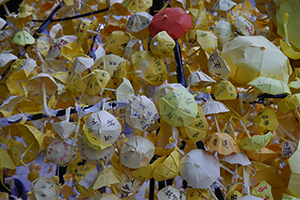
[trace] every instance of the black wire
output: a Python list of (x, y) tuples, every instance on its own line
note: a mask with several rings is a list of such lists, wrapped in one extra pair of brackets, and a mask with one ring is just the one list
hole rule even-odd
[[(109, 7), (107, 8), (95, 11), (88, 13), (83, 14), (70, 17), (61, 18), (55, 19), (51, 19), (51, 22), (49, 23), (53, 22), (57, 22), (70, 20), (79, 18), (89, 16), (95, 14), (97, 14), (108, 11), (109, 9)], [(46, 20), (38, 20), (34, 19), (31, 21), (36, 22), (43, 22)]]

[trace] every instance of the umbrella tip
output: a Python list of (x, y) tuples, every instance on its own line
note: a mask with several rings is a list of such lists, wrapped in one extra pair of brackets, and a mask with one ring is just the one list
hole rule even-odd
[(167, 15), (164, 15), (164, 18), (167, 18)]

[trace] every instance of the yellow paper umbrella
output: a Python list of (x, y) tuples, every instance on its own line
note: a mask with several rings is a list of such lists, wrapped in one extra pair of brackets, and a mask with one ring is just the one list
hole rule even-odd
[(128, 34), (122, 31), (113, 31), (108, 37), (106, 42), (108, 50), (112, 52), (114, 54), (118, 55), (122, 55), (124, 52), (126, 45), (130, 40), (130, 38)]
[(79, 145), (79, 149), (81, 158), (88, 161), (88, 162), (96, 164), (101, 164), (101, 160), (103, 162), (110, 161), (114, 155), (115, 151), (114, 147), (112, 146), (110, 146), (104, 149), (99, 151), (94, 149), (90, 147), (82, 140), (80, 140)]
[[(230, 73), (229, 77), (239, 84), (246, 84), (255, 78), (259, 76), (273, 77), (286, 83), (292, 71), (289, 63), (286, 56), (275, 46), (268, 40), (262, 36), (242, 36), (234, 39), (226, 43), (223, 47), (222, 56), (230, 68)], [(251, 58), (250, 60), (247, 58)]]
[(197, 41), (201, 47), (202, 48), (206, 51), (206, 52), (211, 53), (215, 51), (217, 47), (217, 42), (215, 38), (213, 37), (213, 33), (209, 31), (204, 31), (198, 30), (196, 31), (197, 37)]
[(164, 58), (170, 55), (173, 50), (175, 46), (175, 42), (169, 35), (166, 31), (162, 31), (158, 33), (152, 38), (150, 45), (151, 52), (157, 56), (161, 58)]
[(209, 127), (208, 123), (204, 115), (201, 107), (199, 105), (198, 107), (198, 111), (193, 122), (187, 126), (185, 127), (183, 126), (179, 127), (179, 131), (184, 141), (185, 141), (188, 143), (194, 143), (199, 141), (205, 138), (206, 137), (206, 133)]
[(176, 83), (167, 83), (162, 85), (157, 88), (157, 92), (154, 95), (152, 99), (157, 108), (159, 109), (159, 100), (164, 96), (170, 91), (176, 89), (185, 89), (185, 88), (182, 84)]
[(3, 172), (4, 168), (12, 169), (16, 169), (16, 166), (7, 152), (4, 148), (1, 148), (0, 151), (0, 178), (1, 183), (4, 187), (10, 191), (4, 184), (3, 181)]
[(269, 159), (273, 159), (278, 156), (281, 152), (282, 148), (279, 146), (275, 146), (275, 148), (273, 147), (272, 149), (264, 147), (258, 150), (254, 151), (245, 151), (245, 153), (248, 157), (248, 158), (259, 162), (263, 162)]
[(96, 63), (92, 66), (92, 70), (97, 69), (103, 70), (107, 71), (110, 75), (112, 77), (115, 73), (115, 71), (119, 65), (125, 61), (127, 61), (121, 57), (118, 56), (114, 54), (110, 54), (99, 58), (99, 59), (94, 62)]
[[(31, 150), (37, 154), (41, 151), (43, 142), (43, 136), (40, 131), (33, 126), (28, 125), (24, 124), (20, 124), (19, 127), (20, 132), (22, 133), (24, 142), (26, 143), (28, 151), (29, 150)], [(23, 151), (24, 155), (26, 154), (26, 151)]]
[(218, 40), (218, 44), (219, 46), (223, 46), (225, 43), (234, 38), (236, 32), (232, 23), (228, 22), (224, 20), (221, 20), (217, 22), (213, 31), (214, 35), (216, 36)]
[(273, 136), (274, 135), (270, 132), (266, 133), (268, 134), (262, 135), (255, 135), (251, 137), (250, 134), (247, 138), (247, 136), (241, 140), (236, 142), (239, 144), (240, 148), (244, 150), (248, 150), (251, 151), (260, 149), (264, 147), (269, 143)]
[(147, 165), (154, 155), (155, 148), (153, 143), (149, 140), (143, 137), (139, 136), (133, 136), (127, 141), (125, 143), (122, 147), (120, 155), (121, 164), (127, 167), (132, 169), (136, 169), (140, 167), (140, 166), (144, 166)]
[(33, 194), (36, 200), (52, 200), (56, 198), (57, 198), (58, 194), (57, 186), (53, 180), (49, 178), (41, 177), (37, 179), (36, 179), (33, 184), (32, 189)]
[(212, 200), (214, 199), (211, 195), (207, 189), (200, 189), (192, 188), (188, 188), (187, 195), (186, 193), (187, 200), (199, 200), (199, 198), (205, 199), (208, 200)]
[(27, 91), (26, 86), (28, 80), (33, 77), (32, 73), (25, 70), (21, 70), (14, 73), (10, 76), (6, 82), (7, 87), (12, 95), (27, 95)]
[(17, 32), (12, 40), (13, 43), (23, 46), (28, 45), (34, 44), (35, 43), (35, 39), (26, 31), (25, 30)]
[(283, 193), (282, 196), (281, 200), (298, 200), (300, 199), (289, 194)]
[(212, 93), (214, 96), (216, 100), (231, 100), (236, 99), (237, 95), (237, 93), (234, 85), (232, 85), (232, 83), (226, 80), (223, 80), (217, 83), (212, 86)]
[[(54, 163), (59, 166), (64, 167), (66, 166), (76, 159), (77, 151), (73, 151), (73, 146), (63, 141), (59, 138), (55, 138), (55, 140), (48, 146), (47, 150), (46, 159)], [(72, 145), (76, 145), (76, 142), (75, 144)]]
[(156, 86), (161, 85), (167, 78), (167, 69), (164, 63), (161, 59), (157, 57), (150, 51), (139, 51), (132, 54), (131, 58), (131, 62), (133, 69), (136, 73), (132, 75), (133, 79), (133, 80), (137, 82), (140, 78), (141, 83), (147, 82), (145, 83), (151, 85)]
[(165, 187), (159, 191), (158, 191), (156, 195), (158, 200), (163, 200), (176, 199), (185, 200), (186, 198), (186, 196), (184, 192), (172, 186), (167, 186)]
[(95, 69), (90, 77), (88, 84), (87, 82), (86, 90), (88, 94), (93, 95), (100, 94), (106, 86), (108, 82), (110, 79), (110, 75), (108, 72), (101, 70)]
[(164, 161), (156, 166), (153, 171), (153, 178), (157, 181), (162, 181), (167, 180), (173, 178), (178, 175), (179, 171), (179, 167), (180, 161), (179, 153), (177, 149), (171, 152), (171, 154), (167, 157), (166, 157)]
[(107, 167), (109, 168), (103, 168), (102, 171), (100, 171), (96, 179), (96, 180), (93, 185), (93, 189), (95, 190), (102, 187), (112, 185), (110, 184), (114, 184), (122, 182), (123, 180), (121, 176), (118, 171), (111, 167)]
[(125, 0), (122, 5), (127, 8), (129, 8), (127, 9), (131, 11), (140, 12), (145, 11), (152, 6), (152, 0)]
[(251, 191), (251, 195), (262, 198), (272, 200), (274, 200), (271, 190), (271, 186), (265, 181), (260, 181), (258, 182), (254, 185), (252, 186)]
[(299, 118), (299, 116), (300, 116), (297, 109), (300, 105), (300, 94), (295, 94), (288, 96), (285, 98), (281, 100), (280, 101), (278, 104), (278, 109), (281, 113), (285, 114), (289, 111), (291, 110), (295, 110)]
[(269, 131), (273, 131), (277, 129), (279, 124), (275, 113), (274, 111), (268, 108), (265, 108), (259, 112), (258, 113), (255, 117), (253, 123), (253, 129), (255, 133), (259, 134), (268, 133)]
[(85, 55), (84, 51), (81, 45), (77, 42), (71, 42), (69, 43), (64, 45), (61, 49), (61, 55), (62, 55), (67, 59), (72, 62), (74, 61), (76, 57), (83, 56)]
[(98, 172), (97, 168), (95, 164), (87, 163), (85, 165), (80, 168), (75, 177), (74, 176), (76, 190), (81, 194), (89, 198), (93, 196), (95, 192), (94, 188), (93, 190), (93, 185), (95, 181), (98, 174)]
[(83, 128), (83, 140), (91, 147), (97, 150), (101, 150), (114, 144), (121, 132), (122, 128), (121, 124), (119, 122), (113, 115), (108, 112), (104, 110), (97, 112), (90, 115), (86, 123)]
[(28, 151), (25, 156), (23, 153), (24, 152), (25, 152), (27, 148), (20, 142), (15, 141), (15, 143), (9, 150), (11, 153), (13, 160), (17, 167), (22, 165), (26, 166), (27, 163), (31, 162), (36, 159), (36, 155), (35, 152), (31, 151)]
[(290, 90), (287, 84), (288, 83), (286, 83), (282, 81), (270, 78), (260, 76), (250, 81), (248, 84), (249, 85), (253, 86), (260, 90), (261, 92), (275, 95), (278, 94), (282, 94), (286, 93), (287, 94), (291, 94)]
[(233, 138), (228, 134), (219, 132), (216, 132), (211, 134), (207, 137), (205, 139), (203, 142), (208, 149), (212, 151), (216, 151), (220, 154), (225, 156), (234, 153), (238, 153), (240, 150)]
[(190, 87), (194, 87), (198, 88), (205, 87), (211, 85), (216, 82), (216, 81), (206, 74), (204, 72), (200, 71), (195, 71), (190, 74), (187, 80), (187, 85)]
[(119, 192), (123, 194), (134, 193), (136, 192), (143, 186), (144, 180), (142, 180), (135, 178), (129, 178), (124, 172), (122, 175), (122, 179), (123, 181), (119, 183), (114, 184), (114, 185)]
[(194, 118), (197, 114), (197, 104), (192, 95), (184, 89), (176, 89), (169, 92), (159, 100), (159, 105), (160, 115), (163, 120), (174, 126), (187, 126), (193, 122)]

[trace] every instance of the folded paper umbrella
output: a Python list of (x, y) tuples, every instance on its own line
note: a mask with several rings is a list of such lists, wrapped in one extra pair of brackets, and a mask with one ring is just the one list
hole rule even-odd
[(98, 172), (97, 168), (95, 164), (87, 163), (79, 169), (75, 177), (74, 176), (76, 190), (82, 195), (83, 195), (88, 198), (92, 197), (94, 195), (95, 191), (93, 188), (93, 185), (96, 180), (98, 173)]
[(233, 138), (228, 134), (226, 133), (219, 132), (215, 132), (206, 137), (204, 141), (203, 140), (204, 145), (208, 148), (208, 150), (220, 152), (218, 153), (225, 156), (234, 153), (238, 153), (240, 150)]
[(199, 198), (210, 200), (213, 200), (214, 199), (212, 195), (211, 195), (207, 189), (202, 189), (188, 188), (188, 191), (186, 193), (187, 200), (199, 200)]
[(46, 58), (55, 58), (59, 55), (61, 54), (61, 50), (63, 46), (71, 42), (78, 41), (78, 40), (77, 36), (73, 35), (66, 35), (56, 39), (55, 38), (51, 45), (47, 55)]
[(229, 112), (230, 110), (222, 103), (221, 102), (212, 100), (211, 96), (209, 95), (208, 94), (208, 99), (205, 104), (201, 106), (202, 110), (205, 116), (206, 115), (213, 115), (216, 125), (218, 132), (221, 132), (219, 128), (218, 122), (217, 119), (216, 114), (225, 112)]
[(96, 194), (89, 198), (88, 200), (120, 200), (120, 199), (119, 197), (112, 193), (105, 193), (101, 194)]
[(264, 135), (255, 135), (251, 137), (249, 133), (250, 132), (246, 132), (247, 136), (242, 139), (237, 141), (241, 149), (251, 151), (257, 150), (262, 148), (266, 146), (271, 140), (273, 136), (274, 135), (270, 132)]
[(211, 85), (216, 82), (216, 81), (206, 74), (204, 72), (200, 71), (195, 71), (190, 74), (187, 80), (187, 86), (190, 87), (194, 87), (198, 88), (205, 87)]
[(170, 37), (166, 31), (161, 31), (153, 37), (150, 44), (150, 48), (153, 54), (154, 54), (161, 58), (164, 58), (170, 55), (173, 50), (175, 46), (175, 44), (174, 40)]
[(184, 141), (188, 143), (194, 143), (198, 142), (206, 137), (206, 133), (209, 127), (208, 123), (204, 115), (201, 107), (199, 105), (198, 108), (197, 114), (195, 117), (195, 118), (192, 123), (185, 127), (186, 126), (183, 126), (179, 127), (179, 131)]
[(9, 151), (10, 151), (12, 156), (11, 156), (13, 160), (17, 167), (18, 166), (22, 166), (20, 165), (26, 166), (27, 163), (31, 162), (36, 159), (36, 155), (35, 152), (29, 150), (25, 155), (22, 153), (26, 151), (27, 147), (26, 147), (20, 142), (15, 141), (15, 144), (12, 146), (11, 147)]
[(292, 72), (288, 59), (278, 48), (263, 36), (242, 36), (234, 39), (226, 43), (223, 47), (222, 56), (230, 68), (230, 73), (229, 77), (239, 84), (246, 84), (255, 78), (259, 76), (273, 77), (284, 82), (288, 81), (289, 76)]
[(119, 183), (114, 184), (114, 187), (115, 185), (117, 191), (123, 194), (134, 193), (136, 192), (143, 186), (144, 180), (139, 179), (135, 178), (129, 178), (124, 172), (122, 175), (122, 179), (123, 181)]
[(298, 76), (297, 78), (296, 76), (295, 81), (290, 81), (288, 85), (290, 89), (293, 94), (298, 93), (300, 92), (299, 88), (300, 90), (300, 82)]
[(164, 157), (160, 157), (153, 162), (153, 163), (142, 166), (132, 172), (132, 176), (138, 179), (145, 180), (145, 179), (149, 179), (153, 178), (153, 171), (157, 165), (161, 164), (165, 160), (166, 156), (162, 156)]
[(285, 13), (283, 22), (284, 32), (284, 36), (285, 40), (280, 39), (280, 45), (281, 49), (285, 55), (292, 59), (296, 60), (300, 59), (300, 52), (297, 51), (293, 49), (292, 45), (289, 43), (288, 34), (287, 26), (288, 22), (289, 14), (287, 13)]
[(251, 195), (248, 195), (244, 196), (238, 199), (243, 200), (262, 200), (264, 199)]
[[(48, 146), (46, 156), (47, 160), (48, 160), (59, 166), (64, 167), (66, 166), (76, 159), (77, 151), (72, 151), (73, 147), (73, 146), (63, 141), (59, 138), (55, 138), (55, 140)], [(75, 144), (72, 145), (76, 145), (76, 142)]]
[(283, 99), (279, 101), (278, 105), (278, 109), (281, 113), (285, 114), (289, 111), (294, 109), (298, 117), (300, 117), (300, 115), (297, 109), (300, 105), (300, 94), (292, 94)]
[(122, 5), (126, 8), (129, 8), (127, 9), (131, 11), (140, 12), (145, 11), (152, 6), (152, 0), (125, 0)]
[(27, 146), (27, 148), (23, 153), (21, 157), (22, 158), (30, 150), (36, 153), (37, 154), (42, 150), (43, 140), (43, 136), (41, 132), (33, 126), (28, 125), (24, 124), (19, 124), (19, 129), (22, 134), (23, 138), (23, 140)]
[(85, 55), (84, 51), (81, 45), (77, 42), (71, 41), (73, 42), (68, 43), (61, 48), (61, 55), (63, 56), (67, 59), (72, 62), (77, 58), (75, 57), (83, 56)]
[(7, 152), (4, 148), (1, 148), (0, 151), (0, 178), (1, 183), (4, 187), (10, 191), (10, 189), (9, 189), (4, 185), (3, 180), (4, 180), (3, 177), (3, 171), (5, 168), (12, 169), (16, 169), (16, 166)]
[(104, 110), (101, 110), (90, 115), (86, 123), (83, 128), (83, 140), (91, 147), (99, 151), (114, 144), (115, 142), (118, 138), (121, 132), (122, 128), (121, 124), (119, 122), (113, 115), (108, 112)]
[(288, 158), (295, 152), (297, 145), (296, 143), (290, 140), (285, 140), (285, 141), (280, 144), (280, 145), (282, 148), (281, 157), (286, 158)]
[(100, 164), (102, 160), (102, 162), (110, 161), (114, 155), (115, 151), (113, 146), (110, 146), (104, 149), (99, 151), (92, 148), (82, 140), (80, 140), (79, 145), (79, 149), (81, 158), (88, 161), (88, 162), (96, 164)]
[(118, 171), (111, 167), (106, 168), (102, 162), (103, 169), (100, 171), (97, 177), (95, 182), (94, 183), (92, 188), (95, 190), (102, 187), (107, 186), (111, 187), (112, 192), (117, 196), (118, 196), (118, 194), (116, 190), (114, 185), (113, 184), (119, 183), (123, 181), (122, 177), (121, 176)]
[(12, 95), (27, 95), (27, 92), (26, 85), (29, 79), (33, 77), (32, 73), (25, 70), (21, 70), (14, 73), (10, 76), (9, 77), (6, 82), (7, 87)]
[(64, 121), (58, 122), (53, 123), (52, 126), (53, 128), (56, 132), (61, 138), (63, 140), (65, 140), (69, 138), (72, 133), (74, 133), (76, 126), (74, 123), (70, 122), (69, 123), (70, 118), (70, 114), (71, 108), (70, 106), (67, 110), (66, 108), (66, 119)]
[(193, 122), (194, 118), (197, 114), (197, 104), (193, 96), (189, 92), (184, 89), (176, 89), (169, 92), (159, 100), (159, 109), (161, 118), (168, 123), (174, 126), (187, 126)]
[(234, 37), (236, 33), (235, 28), (232, 23), (229, 22), (225, 20), (221, 20), (217, 22), (214, 29), (213, 30), (214, 35), (216, 36), (218, 40), (218, 44), (219, 46), (223, 46), (225, 43), (234, 38)]
[(130, 40), (130, 36), (126, 33), (118, 30), (119, 31), (113, 31), (108, 37), (106, 42), (108, 50), (112, 52), (114, 54), (118, 55), (122, 55), (124, 52), (126, 45)]
[(127, 167), (132, 169), (136, 169), (142, 166), (143, 166), (147, 165), (154, 155), (155, 148), (153, 143), (149, 140), (143, 137), (139, 136), (134, 136), (130, 138), (129, 138), (123, 146), (122, 145), (120, 156), (121, 164)]
[(234, 1), (228, 0), (230, 1), (222, 0), (218, 0), (214, 5), (212, 9), (216, 11), (228, 11), (232, 9), (235, 5), (237, 5)]
[(176, 89), (185, 89), (185, 88), (182, 84), (178, 83), (165, 83), (167, 84), (163, 84), (157, 88), (157, 92), (154, 95), (152, 99), (157, 108), (159, 109), (159, 100), (164, 96), (170, 91)]
[(300, 195), (299, 186), (300, 170), (298, 166), (299, 166), (300, 151), (299, 145), (299, 143), (297, 149), (294, 153), (288, 160), (289, 165), (291, 173), (287, 188), (290, 192), (292, 194), (296, 196), (298, 196)]
[(139, 130), (144, 130), (144, 131), (150, 128), (155, 122), (158, 117), (158, 112), (153, 102), (145, 96), (144, 95), (142, 96), (136, 97), (127, 108), (125, 114), (125, 118), (127, 123), (133, 128)]
[(264, 108), (264, 109), (258, 112), (254, 119), (253, 124), (253, 129), (256, 134), (265, 134), (269, 132), (270, 131), (274, 131), (278, 128), (279, 124), (275, 113), (272, 109), (268, 108)]
[(30, 92), (34, 94), (42, 94), (43, 96), (43, 114), (50, 115), (54, 115), (54, 113), (48, 108), (46, 99), (46, 95), (52, 95), (57, 91), (58, 87), (57, 83), (56, 82), (52, 76), (46, 73), (40, 73), (28, 80), (27, 85), (28, 92)]
[(197, 41), (202, 49), (209, 53), (216, 51), (217, 47), (217, 42), (213, 35), (214, 34), (210, 31), (205, 31), (197, 30), (196, 33), (197, 37)]
[(58, 194), (57, 186), (53, 180), (49, 178), (41, 177), (40, 177), (33, 182), (32, 187), (32, 193), (33, 193), (36, 200), (52, 200), (57, 198)]
[(220, 175), (220, 164), (214, 156), (208, 152), (204, 150), (200, 149), (195, 149), (197, 150), (192, 150), (188, 153), (181, 159), (180, 166), (180, 173), (182, 177), (186, 180), (191, 187), (196, 188), (207, 189), (211, 186), (213, 182), (217, 181), (217, 180)]
[(126, 25), (126, 30), (132, 33), (134, 32), (138, 32), (148, 27), (153, 17), (147, 12), (135, 12), (130, 16)]
[(256, 88), (260, 91), (264, 93), (276, 95), (277, 94), (291, 94), (290, 90), (287, 84), (288, 83), (283, 82), (283, 81), (265, 77), (261, 76), (259, 76), (248, 83), (248, 85), (250, 85)]
[(167, 200), (171, 199), (186, 200), (186, 196), (184, 192), (172, 186), (167, 186), (165, 187), (159, 191), (158, 191), (156, 195), (158, 200)]
[(166, 8), (163, 10), (157, 13), (153, 18), (148, 28), (151, 35), (153, 37), (158, 33), (165, 30), (173, 39), (178, 39), (185, 34), (185, 32), (189, 30), (191, 27), (191, 16), (186, 13), (182, 8), (178, 7), (173, 7), (175, 8)]
[(91, 75), (91, 73), (83, 77), (80, 75), (82, 74), (75, 70), (72, 70), (72, 71), (69, 77), (68, 78), (67, 83), (64, 89), (67, 90), (68, 90), (74, 94), (75, 96), (79, 97), (82, 93), (86, 86), (85, 82), (82, 80)]
[(232, 83), (227, 80), (223, 80), (221, 81), (216, 83), (212, 86), (212, 90), (211, 91), (214, 96), (216, 100), (231, 100), (236, 99), (237, 95), (237, 92), (235, 87)]
[(239, 15), (240, 16), (236, 17), (234, 21), (235, 21), (235, 27), (239, 30), (242, 35), (249, 36), (253, 36), (255, 32), (255, 30), (253, 24), (245, 18), (243, 16)]
[(162, 60), (156, 56), (150, 51), (139, 51), (132, 54), (131, 58), (131, 62), (133, 69), (134, 72), (135, 70), (135, 74), (132, 74), (132, 78), (135, 82), (139, 81), (143, 84), (147, 84), (155, 86), (158, 86), (164, 83), (167, 78), (168, 75), (166, 66)]
[(227, 155), (222, 158), (222, 160), (231, 164), (239, 164), (243, 166), (250, 165), (251, 165), (251, 163), (249, 159), (245, 153), (241, 151), (240, 152)]
[(103, 70), (101, 70), (95, 69), (92, 73), (92, 74), (89, 79), (89, 81), (87, 84), (86, 89), (85, 89), (88, 94), (93, 95), (99, 95), (103, 90), (106, 86), (108, 82), (110, 79), (110, 74), (107, 72)]
[(254, 151), (245, 151), (245, 153), (248, 157), (248, 158), (259, 162), (263, 162), (270, 159), (273, 159), (280, 155), (282, 148), (279, 146), (271, 146), (271, 148), (269, 147), (264, 147), (258, 150)]
[(178, 175), (179, 171), (179, 167), (180, 161), (179, 153), (177, 149), (175, 149), (175, 150), (171, 152), (169, 156), (166, 157), (164, 161), (156, 166), (153, 171), (153, 178), (157, 181), (162, 181), (167, 180), (173, 178)]
[(133, 53), (134, 53), (140, 50), (140, 44), (138, 39), (133, 39), (129, 41), (126, 46), (125, 49), (123, 56), (125, 59), (129, 59)]
[(289, 194), (283, 193), (282, 196), (281, 200), (298, 200), (300, 199)]
[(35, 39), (26, 31), (24, 30), (17, 32), (12, 40), (13, 43), (23, 46), (28, 45), (30, 45), (35, 43)]
[(133, 100), (135, 97), (134, 90), (129, 80), (124, 77), (123, 76), (123, 81), (120, 85), (116, 90), (116, 97), (118, 101), (124, 101)]
[(94, 65), (92, 66), (92, 70), (97, 69), (103, 70), (108, 72), (112, 78), (113, 74), (114, 76), (115, 71), (120, 64), (125, 61), (126, 61), (125, 59), (121, 57), (114, 54), (110, 54), (99, 58), (99, 59), (95, 61)]

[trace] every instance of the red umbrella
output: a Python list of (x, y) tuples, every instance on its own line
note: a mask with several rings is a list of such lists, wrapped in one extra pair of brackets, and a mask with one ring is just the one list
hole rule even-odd
[(178, 7), (173, 7), (171, 8), (166, 8), (163, 10), (157, 13), (153, 18), (149, 26), (148, 25), (148, 29), (152, 37), (153, 37), (158, 33), (165, 30), (173, 39), (178, 39), (186, 33), (191, 27), (191, 19), (190, 15), (185, 12), (182, 8)]

